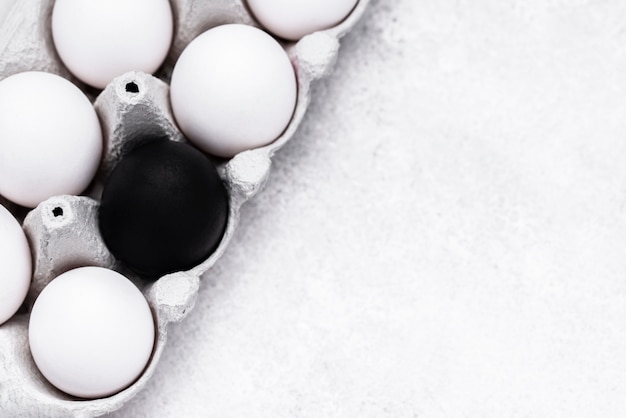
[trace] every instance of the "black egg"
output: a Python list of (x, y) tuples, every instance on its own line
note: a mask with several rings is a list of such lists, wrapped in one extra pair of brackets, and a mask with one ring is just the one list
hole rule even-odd
[(131, 151), (118, 163), (105, 184), (99, 210), (99, 224), (101, 235), (112, 254), (136, 272), (153, 279), (165, 274), (192, 268), (208, 257), (217, 247), (223, 235), (228, 217), (228, 194), (212, 162), (202, 153), (189, 145), (165, 140), (154, 140)]

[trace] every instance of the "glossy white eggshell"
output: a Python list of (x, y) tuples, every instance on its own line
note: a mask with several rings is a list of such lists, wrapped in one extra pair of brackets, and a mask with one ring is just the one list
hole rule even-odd
[(91, 103), (82, 91), (68, 80), (53, 74), (42, 72), (23, 72), (0, 81), (0, 194), (12, 201), (25, 207), (34, 207), (47, 198), (62, 194), (80, 194), (91, 182), (97, 170), (102, 154), (102, 135), (99, 120)]
[(152, 353), (155, 337), (154, 321), (148, 303), (137, 287), (125, 277), (114, 271), (99, 267), (82, 267), (63, 273), (45, 287), (32, 308), (29, 325), (29, 343), (34, 360), (42, 374), (56, 387), (73, 396), (84, 398), (104, 397), (120, 391), (135, 381), (144, 369)]
[(31, 255), (26, 237), (18, 222), (4, 206), (0, 205), (0, 325), (10, 319), (18, 310), (22, 304), (27, 294), (31, 280), (32, 264)]
[(231, 24), (218, 26), (200, 35), (189, 44), (178, 59), (172, 75), (170, 95), (173, 112), (177, 123), (188, 139), (196, 146), (210, 154), (222, 157), (231, 157), (240, 152), (265, 145), (273, 141), (284, 131), (292, 116), (296, 102), (297, 89), (295, 72), (287, 54), (276, 40), (261, 30), (247, 25)]
[(56, 49), (62, 61), (73, 74), (82, 81), (97, 88), (103, 88), (115, 77), (132, 70), (136, 70), (151, 73), (155, 72), (163, 62), (171, 45), (173, 30), (173, 14), (168, 0), (55, 0), (52, 16), (52, 35)]
[(277, 36), (290, 40), (297, 40), (308, 34), (335, 26), (345, 18), (354, 8), (358, 0), (248, 0), (248, 4), (253, 14), (260, 22), (265, 29)]

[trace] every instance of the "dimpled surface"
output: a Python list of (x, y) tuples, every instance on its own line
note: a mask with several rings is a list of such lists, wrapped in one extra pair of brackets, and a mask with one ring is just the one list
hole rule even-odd
[(151, 73), (157, 70), (165, 58), (172, 40), (173, 26), (172, 11), (168, 0), (89, 0), (56, 0), (52, 17), (52, 33), (55, 46), (62, 61), (74, 75), (86, 83), (102, 89), (115, 77), (131, 70), (136, 70)]
[(0, 325), (8, 320), (20, 307), (26, 296), (31, 279), (31, 256), (27, 240), (18, 222), (7, 209), (0, 205)]
[(171, 84), (171, 99), (174, 116), (181, 129), (194, 144), (208, 153), (222, 157), (230, 157), (242, 151), (268, 144), (277, 138), (289, 123), (295, 107), (297, 91), (295, 73), (288, 56), (278, 42), (266, 33), (254, 27), (238, 24), (220, 26), (203, 33), (191, 42), (183, 52), (174, 69)]
[(151, 355), (155, 336), (155, 327), (150, 307), (138, 288), (119, 273), (99, 267), (84, 267), (69, 271), (59, 276), (46, 287), (35, 302), (31, 313), (29, 325), (29, 343), (34, 360), (41, 373), (55, 386), (66, 393), (83, 398), (92, 398), (108, 396), (123, 389), (134, 381), (144, 369)]
[(96, 172), (102, 153), (102, 135), (99, 121), (95, 111), (89, 100), (75, 85), (61, 77), (43, 72), (23, 72), (0, 81), (0, 194), (14, 202), (27, 207), (32, 207), (52, 196), (63, 194), (79, 194), (87, 187)]
[(207, 157), (190, 145), (161, 139), (157, 139), (133, 150), (120, 161), (105, 184), (99, 214), (100, 231), (106, 244), (115, 256), (136, 271), (153, 279), (164, 274), (193, 267), (208, 257), (218, 244), (224, 231), (228, 215), (228, 196), (213, 164)]
[(297, 40), (304, 36), (313, 32), (329, 28), (337, 24), (346, 17), (355, 6), (358, 0), (301, 0), (297, 1), (289, 0), (248, 0), (248, 4), (254, 15), (267, 30), (280, 37), (290, 40)]

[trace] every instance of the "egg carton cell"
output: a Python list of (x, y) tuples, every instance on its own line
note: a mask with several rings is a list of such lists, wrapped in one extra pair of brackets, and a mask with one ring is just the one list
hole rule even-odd
[[(186, 142), (173, 116), (169, 98), (169, 84), (175, 63), (187, 45), (200, 34), (219, 25), (235, 23), (262, 28), (244, 0), (170, 0), (174, 18), (173, 41), (164, 63), (153, 75), (135, 71), (119, 75), (102, 90), (88, 86), (74, 77), (61, 61), (51, 38), (51, 18), (54, 0), (20, 0), (15, 2), (0, 29), (0, 80), (21, 72), (37, 70), (57, 74), (73, 82), (92, 100), (101, 123), (104, 142), (104, 155), (95, 180), (82, 196), (55, 196), (43, 202), (29, 212), (0, 197), (0, 201), (19, 219), (24, 219), (23, 226), (31, 246), (34, 276), (27, 301), (20, 312), (0, 328), (0, 416), (41, 417), (88, 417), (99, 416), (119, 409), (142, 389), (154, 373), (166, 343), (168, 324), (183, 320), (195, 305), (202, 276), (214, 265), (224, 252), (237, 226), (241, 206), (263, 188), (271, 168), (271, 157), (293, 136), (305, 113), (311, 97), (312, 82), (330, 74), (339, 51), (340, 40), (357, 22), (366, 9), (369, 0), (359, 0), (346, 18), (333, 27), (306, 35), (297, 41), (278, 40), (286, 52), (295, 70), (297, 85), (295, 109), (288, 125), (276, 140), (262, 147), (241, 152), (230, 158), (214, 160), (228, 192), (229, 208), (226, 228), (218, 247), (208, 258), (189, 270), (171, 273), (147, 283), (120, 264), (106, 248), (99, 233), (96, 218), (103, 182), (123, 156), (145, 135), (166, 137), (177, 142)], [(98, 266), (121, 271), (141, 288), (154, 314), (157, 334), (153, 353), (145, 370), (131, 386), (109, 397), (90, 400), (77, 399), (54, 388), (38, 370), (29, 351), (28, 336), (29, 307), (45, 286), (65, 271), (83, 265)]]

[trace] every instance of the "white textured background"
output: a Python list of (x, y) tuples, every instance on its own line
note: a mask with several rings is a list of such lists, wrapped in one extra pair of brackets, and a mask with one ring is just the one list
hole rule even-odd
[(289, 145), (276, 157), (269, 185), (243, 210), (242, 223), (227, 253), (203, 282), (199, 302), (189, 318), (171, 330), (171, 340), (154, 379), (144, 392), (114, 417), (428, 418), (449, 417), (626, 417), (626, 2), (619, 0), (374, 0), (364, 20), (345, 38), (335, 74), (319, 85), (305, 123)]
[(243, 209), (242, 222), (226, 254), (204, 280), (196, 308), (184, 322), (171, 328), (170, 340), (156, 374), (144, 392), (112, 417), (186, 417), (253, 418), (626, 417), (626, 3), (622, 0), (374, 0), (362, 22), (344, 39), (336, 73), (319, 84), (306, 120), (295, 138), (277, 155), (268, 187)]

